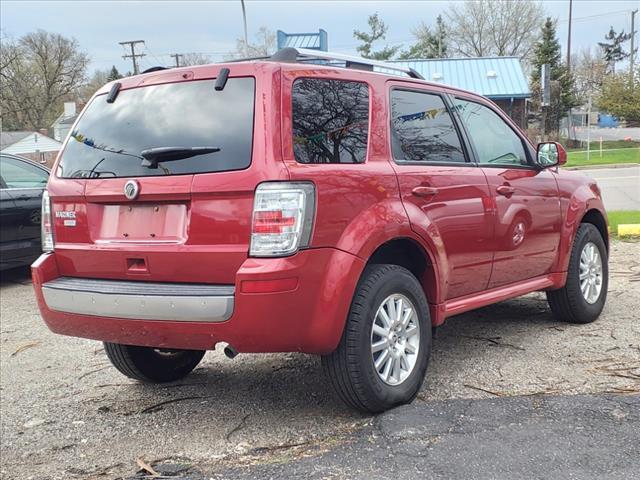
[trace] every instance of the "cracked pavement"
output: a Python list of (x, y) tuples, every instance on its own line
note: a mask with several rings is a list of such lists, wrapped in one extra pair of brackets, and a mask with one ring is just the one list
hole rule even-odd
[(569, 478), (604, 478), (631, 478), (639, 468), (638, 392), (640, 388), (640, 243), (613, 241), (611, 256), (611, 278), (608, 302), (600, 320), (590, 325), (568, 325), (554, 321), (542, 294), (532, 294), (452, 318), (438, 331), (425, 384), (415, 403), (374, 418), (352, 412), (337, 400), (323, 377), (317, 357), (298, 354), (243, 355), (229, 361), (220, 350), (208, 353), (193, 374), (179, 382), (163, 385), (141, 385), (120, 375), (108, 362), (99, 342), (54, 335), (41, 322), (26, 271), (3, 273), (0, 289), (0, 366), (1, 478), (11, 480), (144, 478), (141, 463), (170, 478), (278, 478), (304, 475), (310, 478), (382, 478), (391, 472), (417, 478), (423, 470), (435, 478), (525, 478)]

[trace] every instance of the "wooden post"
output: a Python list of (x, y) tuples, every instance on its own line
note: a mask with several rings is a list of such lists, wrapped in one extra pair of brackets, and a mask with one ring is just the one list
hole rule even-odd
[(602, 158), (602, 145), (603, 143), (602, 136), (600, 136), (599, 141), (599, 148), (600, 158)]

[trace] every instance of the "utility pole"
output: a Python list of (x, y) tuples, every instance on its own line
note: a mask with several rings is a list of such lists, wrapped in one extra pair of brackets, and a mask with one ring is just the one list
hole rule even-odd
[(131, 50), (131, 55), (123, 55), (123, 59), (132, 58), (133, 66), (133, 74), (136, 75), (139, 73), (138, 66), (136, 59), (137, 58), (147, 55), (142, 53), (137, 55), (135, 52), (135, 44), (145, 44), (145, 40), (136, 40), (134, 41), (127, 41), (119, 42), (121, 46), (129, 45)]
[(572, 0), (569, 0), (569, 11), (568, 26), (567, 49), (567, 68), (570, 72), (571, 66), (571, 44), (572, 22)]
[(176, 54), (174, 54), (169, 55), (173, 58), (175, 58), (176, 67), (180, 67), (180, 60), (183, 56), (183, 54), (174, 53)]
[(246, 12), (244, 0), (241, 0), (242, 12), (243, 16), (244, 30), (245, 52), (245, 56), (249, 58), (249, 51), (248, 36), (247, 27)]
[[(636, 9), (631, 12), (631, 36), (630, 41), (631, 39), (630, 47), (631, 45), (630, 58), (630, 74), (632, 81), (634, 74), (633, 67), (634, 69), (635, 46), (635, 14), (639, 11)], [(633, 86), (633, 81), (632, 84)]]
[[(572, 19), (572, 0), (569, 0), (569, 16), (568, 27), (567, 50), (567, 74), (571, 76), (571, 41)], [(568, 111), (567, 122), (567, 135), (570, 147), (572, 142), (572, 108), (570, 107)]]

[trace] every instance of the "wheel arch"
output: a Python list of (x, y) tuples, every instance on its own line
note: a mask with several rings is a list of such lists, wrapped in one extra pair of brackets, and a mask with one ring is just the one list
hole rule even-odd
[(580, 223), (588, 223), (593, 225), (597, 228), (601, 235), (604, 241), (605, 245), (607, 249), (607, 253), (609, 253), (609, 239), (608, 226), (607, 221), (605, 215), (601, 211), (596, 208), (592, 208), (587, 210), (581, 218)]
[[(374, 264), (391, 264), (401, 266), (410, 271), (418, 280), (422, 286), (424, 292), (431, 309), (436, 304), (439, 297), (438, 269), (436, 264), (427, 249), (416, 240), (412, 238), (403, 236), (391, 239), (379, 245), (370, 256), (367, 261), (367, 265)], [(432, 310), (432, 323), (435, 319)]]

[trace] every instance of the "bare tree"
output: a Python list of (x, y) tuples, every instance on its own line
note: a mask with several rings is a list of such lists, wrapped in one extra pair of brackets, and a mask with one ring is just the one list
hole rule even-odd
[(77, 91), (77, 98), (80, 104), (85, 104), (97, 90), (110, 81), (110, 69), (104, 70), (95, 70), (93, 74), (86, 83), (79, 87)]
[(205, 54), (199, 53), (186, 53), (181, 55), (180, 60), (180, 66), (185, 66), (204, 65), (214, 63), (211, 57)]
[(85, 83), (86, 71), (89, 58), (84, 52), (80, 51), (76, 40), (67, 38), (55, 33), (39, 30), (21, 37), (16, 43), (9, 39), (3, 39), (1, 58), (0, 85), (0, 99), (4, 128), (38, 129), (48, 128), (59, 113), (62, 102), (76, 92)]
[(227, 59), (241, 58), (246, 57), (265, 57), (270, 55), (276, 51), (276, 34), (265, 26), (261, 26), (255, 36), (255, 42), (246, 44), (244, 39), (238, 38), (236, 41), (236, 50), (229, 55)]
[(479, 56), (516, 56), (527, 59), (531, 56), (535, 44), (539, 37), (540, 28), (544, 21), (544, 11), (539, 1), (519, 0), (468, 0), (461, 4), (452, 4), (446, 14), (449, 22), (449, 37), (453, 50), (464, 56), (470, 57)]
[(580, 50), (577, 54), (572, 55), (573, 73), (576, 97), (580, 103), (587, 103), (590, 96), (593, 98), (597, 97), (602, 88), (603, 83), (607, 75), (608, 63), (602, 57), (599, 52), (595, 52), (590, 48)]

